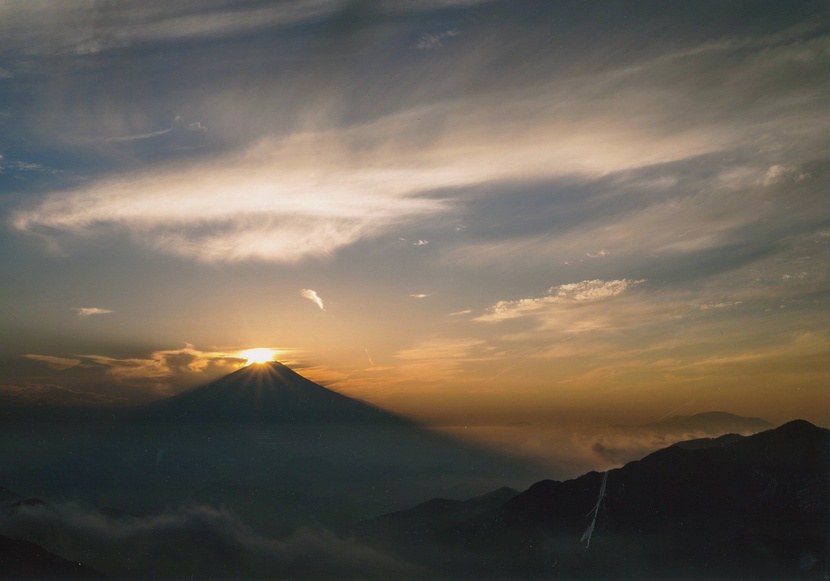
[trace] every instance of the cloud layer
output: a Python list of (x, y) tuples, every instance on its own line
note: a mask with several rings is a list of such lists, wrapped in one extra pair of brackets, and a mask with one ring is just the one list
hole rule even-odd
[(415, 573), (414, 568), (349, 538), (342, 538), (320, 527), (303, 528), (286, 538), (271, 538), (254, 531), (230, 511), (201, 505), (188, 506), (145, 517), (115, 516), (70, 503), (52, 506), (22, 504), (12, 512), (0, 514), (0, 534), (31, 540), (58, 554), (81, 559), (88, 565), (116, 578), (285, 578), (310, 579), (356, 577), (365, 578), (388, 578)]

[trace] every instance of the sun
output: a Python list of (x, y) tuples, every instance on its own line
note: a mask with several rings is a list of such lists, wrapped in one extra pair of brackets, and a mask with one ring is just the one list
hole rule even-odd
[(246, 359), (245, 367), (254, 364), (264, 364), (273, 360), (276, 355), (276, 351), (268, 348), (255, 348), (240, 352), (238, 357)]

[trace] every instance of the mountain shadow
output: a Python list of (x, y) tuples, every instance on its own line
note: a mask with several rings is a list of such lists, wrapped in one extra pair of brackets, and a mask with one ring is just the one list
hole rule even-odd
[[(730, 579), (734, 578), (823, 579), (830, 573), (830, 431), (799, 420), (746, 438), (733, 435), (688, 445), (674, 445), (607, 473), (592, 472), (565, 482), (543, 480), (496, 508), (471, 516), (460, 514), (452, 507), (428, 517), (421, 511), (369, 521), (355, 528), (357, 537), (451, 577), (527, 578), (541, 576), (576, 578)], [(414, 530), (418, 542), (404, 542)]]

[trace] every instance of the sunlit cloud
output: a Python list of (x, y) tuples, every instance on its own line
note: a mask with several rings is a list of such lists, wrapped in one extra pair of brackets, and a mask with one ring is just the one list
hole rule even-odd
[(174, 387), (203, 382), (209, 377), (231, 372), (247, 362), (242, 350), (202, 351), (187, 343), (183, 348), (154, 351), (147, 357), (120, 358), (97, 354), (78, 355), (84, 364), (102, 368), (107, 375), (120, 382), (147, 387), (159, 394), (169, 394)]
[(698, 307), (701, 310), (722, 309), (726, 309), (738, 306), (738, 305), (742, 304), (742, 301), (728, 300), (726, 301), (707, 303), (700, 304)]
[(415, 293), (408, 295), (412, 298), (419, 299), (423, 299), (428, 297), (431, 295), (424, 293)]
[(81, 360), (73, 358), (66, 358), (46, 355), (30, 354), (26, 354), (22, 357), (35, 361), (44, 363), (54, 369), (61, 370), (69, 369), (80, 364)]
[(318, 295), (316, 291), (312, 289), (301, 289), (300, 295), (316, 304), (322, 311), (325, 311), (325, 307), (322, 298)]
[(776, 164), (770, 167), (760, 181), (764, 186), (768, 186), (789, 181), (794, 182), (801, 182), (810, 179), (810, 174), (802, 171), (797, 166), (787, 166)]
[(547, 295), (542, 297), (500, 301), (489, 308), (486, 313), (474, 320), (485, 322), (496, 322), (520, 317), (536, 315), (553, 305), (565, 305), (577, 303), (595, 302), (615, 297), (646, 281), (635, 280), (623, 279), (606, 281), (595, 279), (551, 287)]
[(70, 358), (36, 354), (25, 354), (25, 358), (71, 374), (77, 371), (89, 381), (90, 373), (102, 371), (109, 378), (108, 383), (116, 382), (123, 385), (146, 390), (147, 394), (169, 395), (184, 388), (204, 383), (217, 377), (234, 371), (247, 364), (277, 359), (292, 366), (296, 363), (291, 356), (292, 350), (273, 347), (264, 347), (243, 349), (201, 350), (187, 342), (183, 348), (152, 351), (147, 357), (116, 357), (100, 354), (81, 354)]
[(472, 309), (466, 309), (464, 310), (456, 311), (448, 314), (450, 315), (447, 316), (454, 317), (458, 317), (471, 314), (473, 312)]
[(136, 240), (159, 251), (207, 262), (229, 262), (252, 259), (291, 263), (309, 257), (327, 257), (339, 249), (366, 237), (375, 237), (414, 217), (435, 214), (448, 206), (445, 200), (416, 197), (414, 193), (456, 180), (443, 173), (426, 177), (416, 170), (312, 164), (292, 144), (258, 146), (242, 156), (221, 162), (105, 180), (71, 193), (52, 195), (35, 209), (17, 212), (12, 223), (20, 230), (51, 236), (61, 233), (76, 236), (83, 233), (104, 235), (120, 227)]
[[(16, 229), (59, 239), (80, 240), (85, 236), (121, 232), (158, 251), (208, 262), (230, 262), (253, 259), (292, 263), (311, 257), (325, 258), (361, 240), (378, 237), (404, 224), (458, 209), (459, 201), (448, 198), (450, 190), (493, 182), (519, 182), (574, 175), (598, 177), (612, 172), (681, 160), (737, 146), (745, 137), (732, 126), (714, 123), (665, 131), (663, 126), (671, 111), (644, 109), (636, 89), (614, 98), (614, 109), (637, 108), (636, 114), (608, 119), (586, 111), (582, 93), (598, 94), (591, 111), (604, 110), (603, 104), (613, 97), (602, 74), (574, 79), (573, 93), (558, 92), (552, 109), (549, 85), (542, 82), (523, 93), (523, 115), (490, 101), (466, 98), (403, 109), (350, 127), (294, 133), (286, 137), (264, 139), (239, 152), (202, 162), (188, 162), (99, 180), (67, 192), (55, 193), (36, 206), (18, 210), (11, 218)], [(655, 247), (697, 248), (711, 246), (733, 223), (717, 221), (679, 241), (675, 218), (682, 213), (693, 226), (709, 218), (706, 195), (689, 206), (674, 201), (626, 214), (619, 224), (582, 230), (583, 241), (565, 241), (580, 256), (597, 253), (597, 247), (628, 250), (641, 239), (633, 234), (654, 229)], [(418, 119), (425, 116), (449, 120), (443, 130), (430, 136), (430, 148), (421, 147)], [(499, 259), (484, 246), (469, 249), (474, 261)], [(543, 256), (548, 245), (530, 237), (524, 246)], [(393, 135), (411, 135), (419, 139), (389, 139)], [(313, 114), (306, 123), (315, 127), (319, 122)], [(224, 127), (238, 127), (227, 118)], [(745, 221), (757, 220), (757, 210)], [(522, 122), (528, 114), (534, 123)], [(239, 108), (223, 106), (221, 112)], [(364, 144), (354, 152), (353, 143)]]
[(86, 318), (92, 316), (110, 314), (115, 311), (109, 309), (96, 307), (79, 307), (71, 309), (77, 313), (78, 317), (82, 318)]

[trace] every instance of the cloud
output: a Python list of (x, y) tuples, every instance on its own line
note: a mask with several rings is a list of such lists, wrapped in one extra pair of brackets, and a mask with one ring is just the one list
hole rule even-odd
[(196, 382), (204, 381), (208, 377), (229, 373), (245, 362), (238, 350), (220, 351), (202, 351), (187, 343), (184, 348), (153, 351), (148, 358), (118, 358), (96, 354), (78, 355), (84, 364), (102, 368), (106, 374), (120, 382), (149, 388), (159, 394), (169, 395), (174, 387), (192, 385)]
[(801, 182), (811, 178), (810, 174), (802, 171), (798, 168), (794, 166), (787, 166), (776, 164), (769, 167), (763, 178), (759, 181), (765, 186), (770, 186), (776, 184), (790, 182)]
[(345, 578), (399, 578), (417, 573), (415, 568), (351, 538), (343, 538), (321, 527), (305, 527), (284, 538), (272, 538), (255, 531), (230, 510), (203, 505), (184, 506), (161, 513), (139, 517), (127, 515), (115, 516), (72, 503), (52, 505), (21, 505), (12, 512), (0, 512), (0, 534), (34, 541), (48, 550), (76, 558), (116, 578), (290, 578), (294, 579)]
[(416, 293), (414, 294), (410, 294), (409, 297), (417, 299), (421, 299), (426, 298), (430, 296), (429, 294), (421, 293)]
[(428, 245), (429, 243), (429, 241), (420, 239), (413, 243), (414, 246), (421, 246)]
[(459, 31), (455, 29), (451, 29), (444, 32), (438, 33), (425, 33), (418, 39), (413, 48), (421, 50), (428, 50), (442, 48), (445, 40), (460, 35)]
[(172, 132), (174, 128), (165, 129), (146, 133), (104, 138), (100, 141), (111, 142), (123, 142), (138, 141), (148, 139), (150, 139), (168, 134)]
[[(133, 393), (146, 399), (147, 395), (171, 395), (185, 388), (204, 383), (236, 370), (246, 362), (245, 352), (248, 348), (204, 351), (187, 342), (183, 348), (157, 350), (144, 357), (128, 357), (122, 358), (99, 354), (82, 354), (69, 358), (35, 354), (26, 354), (25, 358), (45, 364), (57, 370), (65, 371), (70, 375), (65, 381), (82, 381), (84, 385), (95, 384), (101, 385), (100, 372), (110, 378), (106, 383), (111, 384), (114, 379), (122, 387), (139, 388), (143, 393)], [(290, 354), (293, 350), (282, 348), (269, 349), (279, 354), (281, 361), (291, 364)]]
[(30, 354), (26, 354), (22, 356), (31, 360), (45, 363), (54, 369), (63, 370), (74, 367), (80, 364), (82, 360), (71, 358), (66, 358), (46, 355)]
[(325, 311), (324, 303), (321, 297), (317, 293), (317, 292), (311, 289), (301, 289), (300, 294), (303, 297), (315, 303), (321, 310)]
[(33, 209), (17, 211), (11, 221), (18, 230), (71, 240), (85, 233), (102, 236), (122, 230), (133, 239), (156, 250), (205, 262), (232, 262), (252, 259), (292, 263), (311, 257), (325, 257), (364, 238), (373, 238), (407, 221), (447, 209), (447, 200), (419, 197), (418, 192), (453, 183), (457, 178), (445, 173), (428, 174), (411, 169), (340, 163), (336, 160), (320, 165), (317, 154), (301, 151), (310, 145), (290, 142), (262, 144), (225, 160), (102, 180), (72, 192), (53, 194)]
[[(280, 137), (261, 138), (269, 132), (268, 119), (289, 114), (272, 115), (273, 99), (257, 103), (229, 88), (213, 97), (204, 118), (218, 138), (248, 145), (237, 151), (198, 161), (184, 161), (86, 182), (13, 213), (12, 223), (18, 230), (46, 235), (64, 243), (123, 233), (138, 243), (161, 252), (208, 262), (232, 262), (255, 259), (292, 264), (311, 257), (326, 258), (358, 241), (375, 238), (406, 224), (459, 209), (458, 190), (487, 183), (525, 183), (545, 178), (583, 176), (594, 179), (617, 172), (734, 150), (747, 142), (746, 129), (718, 118), (710, 123), (678, 124), (677, 110), (668, 97), (655, 103), (654, 90), (671, 71), (652, 57), (633, 69), (591, 71), (575, 78), (544, 75), (522, 90), (517, 108), (504, 105), (504, 100), (461, 93), (456, 100), (426, 98), (420, 105), (388, 103), (378, 95), (378, 113), (360, 122), (333, 123), (328, 110), (338, 111), (338, 103), (322, 100), (315, 110), (298, 110), (297, 131), (286, 134), (284, 127), (272, 128)], [(673, 198), (651, 210), (625, 208), (617, 225), (591, 224), (577, 241), (570, 231), (564, 241), (528, 236), (522, 249), (525, 255), (546, 256), (552, 248), (572, 247), (580, 257), (602, 248), (629, 250), (642, 242), (641, 232), (655, 232), (654, 248), (676, 249), (710, 247), (736, 223), (711, 219), (711, 196), (701, 196), (689, 207)], [(96, 133), (118, 134), (112, 127), (130, 126), (129, 120), (79, 111)], [(500, 252), (489, 252), (486, 243), (467, 252), (473, 261), (494, 260)], [(731, 219), (744, 214), (743, 224), (758, 220), (758, 205), (743, 214), (734, 209), (724, 215)], [(420, 118), (438, 119), (438, 129), (424, 130)], [(686, 236), (676, 225), (680, 215), (692, 226)], [(258, 132), (235, 133), (239, 127), (262, 127)], [(475, 73), (493, 77), (485, 67)], [(717, 202), (728, 204), (730, 196)]]
[(548, 295), (542, 297), (513, 300), (502, 300), (490, 307), (484, 315), (479, 316), (474, 320), (485, 322), (497, 322), (521, 317), (542, 315), (553, 306), (570, 305), (578, 303), (588, 303), (601, 301), (615, 297), (646, 281), (623, 279), (606, 281), (595, 279), (561, 285), (549, 288)]
[(466, 309), (464, 310), (456, 311), (448, 314), (450, 315), (447, 316), (456, 317), (467, 315), (473, 313), (472, 309)]
[[(272, 27), (286, 26), (328, 15), (339, 9), (339, 2), (323, 2), (312, 0), (294, 0), (269, 6), (229, 8), (218, 2), (212, 6), (199, 2), (183, 2), (175, 7), (167, 6), (163, 3), (125, 2), (114, 9), (86, 3), (72, 3), (47, 9), (37, 4), (0, 2), (0, 21), (5, 21), (6, 41), (19, 50), (25, 48), (28, 53), (66, 53), (80, 55), (88, 55), (144, 43), (219, 38)], [(26, 29), (37, 30), (27, 46), (24, 42)], [(33, 28), (37, 22), (41, 24), (41, 29)]]
[(419, 340), (409, 347), (396, 352), (394, 356), (400, 363), (385, 381), (390, 381), (395, 378), (404, 378), (408, 381), (440, 383), (446, 381), (459, 381), (464, 366), (468, 363), (487, 359), (486, 352), (488, 348), (485, 340), (477, 338), (437, 338)]
[(221, 352), (204, 352), (196, 349), (193, 345), (188, 343), (182, 348), (178, 349), (154, 351), (148, 359), (134, 358), (120, 359), (98, 355), (84, 355), (80, 357), (98, 364), (109, 367), (112, 375), (123, 377), (165, 377), (177, 372), (186, 371), (196, 373), (203, 371), (212, 361), (239, 361), (235, 353)]
[(91, 316), (100, 315), (110, 314), (115, 312), (109, 309), (94, 307), (77, 307), (72, 309), (77, 313), (78, 317), (82, 318), (86, 318)]
[(23, 385), (0, 385), (0, 398), (17, 405), (59, 405), (82, 406), (95, 406), (105, 404), (124, 403), (125, 399), (121, 397), (69, 388), (55, 384), (24, 383)]
[(727, 300), (725, 301), (706, 303), (701, 304), (697, 307), (701, 310), (724, 309), (735, 307), (743, 303), (741, 302), (743, 301)]

